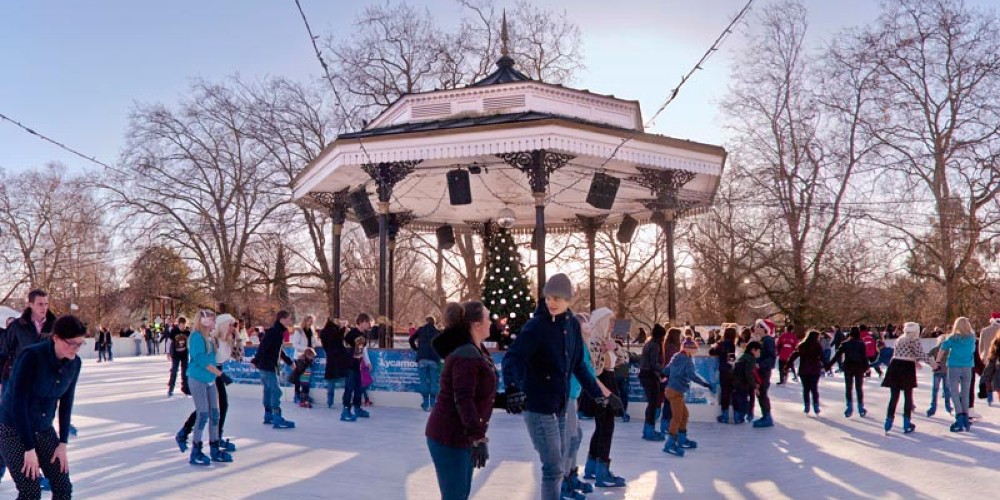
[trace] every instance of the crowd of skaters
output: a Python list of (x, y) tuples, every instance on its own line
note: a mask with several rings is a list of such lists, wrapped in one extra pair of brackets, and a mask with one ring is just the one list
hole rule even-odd
[[(615, 315), (607, 307), (583, 314), (568, 310), (574, 289), (565, 274), (550, 277), (532, 319), (508, 342), (503, 364), (506, 391), (497, 399), (498, 372), (485, 344), (497, 330), (488, 309), (481, 302), (449, 303), (442, 318), (443, 330), (430, 315), (421, 327), (410, 328), (410, 346), (416, 353), (420, 375), (421, 408), (430, 413), (425, 432), (442, 498), (469, 498), (473, 469), (489, 463), (488, 428), (494, 406), (524, 416), (526, 431), (541, 460), (541, 498), (584, 498), (596, 488), (623, 488), (628, 482), (611, 470), (611, 445), (617, 417), (626, 421), (628, 367), (635, 356), (610, 334)], [(951, 432), (969, 432), (977, 416), (972, 410), (976, 395), (991, 402), (995, 390), (1000, 397), (1000, 313), (995, 313), (978, 332), (968, 318), (959, 318), (927, 353), (919, 340), (926, 328), (907, 322), (890, 335), (897, 339), (892, 347), (863, 325), (826, 332), (810, 330), (801, 338), (788, 326), (779, 335), (772, 321), (762, 318), (745, 327), (730, 323), (709, 334), (709, 355), (718, 358), (719, 382), (715, 387), (697, 375), (693, 360), (705, 342), (692, 330), (655, 325), (638, 357), (639, 379), (648, 400), (641, 439), (664, 442), (663, 452), (680, 457), (698, 446), (688, 435), (685, 394), (692, 383), (708, 387), (720, 400), (719, 424), (752, 422), (755, 429), (774, 426), (768, 389), (774, 377), (778, 384), (801, 383), (804, 414), (821, 414), (818, 380), (836, 371), (844, 375), (846, 418), (868, 415), (864, 403), (864, 381), (874, 369), (890, 395), (885, 418), (885, 432), (893, 430), (901, 398), (903, 433), (915, 432), (913, 391), (922, 362), (932, 367), (932, 392), (926, 416), (936, 414), (939, 393), (943, 393), (945, 409), (955, 417)], [(351, 422), (370, 417), (365, 405), (365, 388), (372, 383), (368, 347), (375, 321), (361, 312), (351, 325), (331, 318), (316, 332), (311, 315), (295, 326), (291, 313), (279, 310), (271, 327), (250, 329), (235, 317), (202, 309), (190, 325), (185, 318), (169, 319), (163, 326), (164, 349), (170, 363), (167, 395), (171, 397), (178, 383), (195, 408), (174, 438), (193, 466), (232, 461), (237, 447), (224, 433), (228, 402), (226, 387), (233, 380), (222, 371), (225, 361), (242, 358), (245, 345), (258, 346), (252, 361), (262, 379), (263, 422), (276, 429), (293, 429), (296, 425), (282, 415), (280, 377), (287, 377), (299, 406), (312, 408), (309, 379), (319, 346), (326, 352), (327, 407), (333, 409), (336, 388), (343, 389), (340, 421)], [(71, 498), (66, 444), (71, 434), (70, 417), (85, 327), (73, 316), (56, 317), (48, 308), (44, 291), (32, 291), (22, 317), (9, 319), (0, 335), (0, 382), (4, 383), (0, 408), (0, 452), (23, 498), (38, 498), (46, 477), (55, 498)], [(595, 420), (582, 472), (577, 465), (583, 438), (579, 419)], [(70, 377), (61, 377), (55, 391), (38, 389), (48, 373), (63, 374), (68, 367)], [(101, 326), (94, 335), (99, 353), (111, 343), (109, 332)], [(23, 403), (43, 413), (12, 411)], [(291, 343), (293, 355), (288, 357), (282, 346)]]

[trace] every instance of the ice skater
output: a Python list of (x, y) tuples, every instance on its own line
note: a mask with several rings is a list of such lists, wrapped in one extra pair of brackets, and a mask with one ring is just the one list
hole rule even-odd
[(568, 441), (566, 430), (566, 415), (570, 374), (575, 375), (583, 388), (599, 406), (611, 405), (619, 411), (621, 404), (617, 397), (599, 386), (594, 376), (585, 367), (583, 353), (584, 347), (579, 323), (568, 309), (574, 291), (568, 276), (561, 273), (550, 277), (543, 289), (543, 295), (533, 317), (526, 323), (506, 354), (503, 363), (503, 377), (506, 385), (507, 409), (512, 414), (525, 413), (524, 419), (530, 437), (542, 463), (541, 499), (546, 500), (559, 500), (561, 483), (564, 478), (565, 451)]
[(316, 351), (311, 347), (307, 347), (303, 351), (294, 361), (291, 373), (289, 377), (289, 381), (295, 388), (298, 393), (296, 398), (300, 407), (305, 408), (313, 408), (312, 398), (309, 396), (313, 362), (316, 357)]
[[(974, 366), (976, 343), (975, 333), (968, 318), (960, 317), (954, 323), (951, 335), (940, 346), (942, 351), (948, 351), (947, 365), (948, 369), (948, 380), (956, 414), (956, 422), (950, 426), (951, 432), (962, 432), (971, 430), (971, 423), (969, 419), (969, 407), (972, 371)], [(937, 362), (941, 362), (944, 356), (943, 352), (939, 352)]]
[[(188, 381), (198, 420), (194, 424), (189, 464), (193, 465), (206, 466), (214, 462), (233, 462), (232, 455), (220, 447), (219, 423), (220, 419), (219, 399), (217, 386), (232, 381), (216, 365), (216, 345), (211, 339), (211, 332), (216, 330), (216, 318), (211, 311), (203, 310), (198, 313), (198, 328), (192, 332), (189, 341), (190, 360), (187, 371)], [(203, 451), (203, 436), (206, 425), (208, 426), (210, 455), (206, 456)], [(228, 329), (233, 323), (231, 315), (224, 315), (229, 317), (229, 323), (220, 325)]]
[(251, 363), (258, 369), (263, 388), (264, 424), (269, 424), (276, 429), (287, 429), (295, 427), (295, 423), (282, 417), (280, 402), (282, 393), (278, 381), (278, 362), (279, 358), (287, 364), (292, 365), (293, 361), (282, 349), (283, 338), (288, 329), (293, 323), (290, 312), (281, 309), (276, 315), (274, 324), (266, 330), (261, 340), (256, 354)]
[(734, 424), (741, 424), (750, 419), (753, 402), (752, 397), (759, 386), (759, 379), (756, 366), (757, 358), (760, 354), (761, 346), (758, 341), (749, 341), (745, 346), (742, 354), (734, 366), (732, 380), (733, 394)]
[[(934, 364), (932, 384), (931, 400), (930, 405), (926, 413), (927, 418), (934, 416), (936, 413), (939, 390), (943, 389), (943, 399), (946, 411), (949, 415), (953, 413), (951, 401), (951, 395), (947, 379), (947, 363), (948, 351), (944, 351), (940, 361)], [(937, 337), (937, 344), (928, 352), (928, 356), (932, 359), (939, 359), (940, 345), (948, 336), (942, 335)]]
[(819, 331), (812, 330), (808, 333), (803, 341), (799, 343), (787, 361), (789, 366), (794, 366), (794, 361), (799, 360), (798, 374), (801, 380), (804, 411), (808, 416), (811, 407), (815, 415), (820, 415), (820, 406), (818, 386), (819, 379), (824, 370), (822, 345), (819, 340)]
[[(42, 470), (50, 482), (54, 499), (63, 500), (72, 498), (72, 484), (70, 479), (67, 447), (76, 386), (82, 364), (77, 354), (84, 344), (85, 328), (78, 318), (69, 315), (61, 317), (52, 322), (50, 339), (25, 346), (4, 386), (0, 408), (0, 453), (15, 483), (20, 498), (41, 498), (40, 478)], [(58, 434), (52, 424), (57, 414), (59, 422)]]
[(645, 412), (642, 439), (652, 441), (663, 441), (665, 438), (663, 434), (656, 431), (656, 422), (659, 417), (663, 397), (661, 388), (662, 372), (665, 365), (663, 358), (663, 345), (666, 334), (666, 329), (657, 323), (652, 329), (652, 335), (643, 347), (640, 359), (639, 379), (646, 397), (647, 404)]
[(737, 328), (735, 324), (723, 325), (724, 329), (722, 337), (717, 344), (710, 349), (709, 354), (716, 357), (718, 361), (720, 386), (719, 390), (721, 413), (717, 418), (717, 422), (728, 424), (733, 390), (732, 382), (733, 376), (733, 370), (736, 360), (736, 346)]
[(878, 353), (876, 360), (869, 366), (878, 372), (880, 379), (883, 375), (881, 368), (883, 366), (888, 367), (892, 359), (893, 359), (894, 351), (893, 347), (887, 346), (883, 339), (876, 342)]
[(663, 451), (683, 458), (686, 449), (692, 449), (697, 448), (697, 443), (687, 438), (688, 411), (685, 400), (685, 395), (693, 382), (708, 388), (714, 393), (715, 389), (697, 375), (692, 358), (698, 352), (698, 345), (692, 340), (687, 338), (682, 345), (682, 350), (671, 359), (666, 370), (669, 372), (666, 393), (666, 398), (671, 403), (672, 416), (669, 429), (669, 433)]
[(863, 386), (865, 375), (869, 367), (869, 363), (865, 345), (861, 338), (861, 329), (855, 326), (850, 329), (847, 340), (842, 343), (831, 360), (827, 362), (826, 369), (829, 370), (833, 364), (840, 364), (844, 375), (846, 408), (844, 413), (845, 417), (850, 418), (854, 412), (852, 392), (856, 394), (858, 415), (862, 417), (866, 416), (867, 412), (864, 405), (864, 390)]
[(918, 323), (911, 322), (904, 323), (903, 334), (896, 342), (894, 352), (881, 385), (890, 389), (890, 395), (884, 427), (887, 434), (892, 430), (897, 405), (901, 391), (903, 395), (903, 432), (907, 434), (913, 432), (916, 427), (911, 421), (911, 414), (914, 407), (913, 400), (913, 390), (917, 385), (917, 371), (920, 367), (919, 361), (928, 362), (932, 367), (936, 364), (925, 353), (919, 339), (920, 328)]
[(754, 335), (761, 344), (761, 352), (757, 360), (757, 366), (760, 383), (757, 392), (757, 399), (761, 412), (761, 417), (753, 423), (753, 427), (758, 428), (773, 427), (773, 420), (771, 414), (771, 405), (768, 392), (770, 385), (771, 373), (775, 366), (776, 356), (774, 333), (775, 325), (771, 320), (759, 319), (755, 322)]

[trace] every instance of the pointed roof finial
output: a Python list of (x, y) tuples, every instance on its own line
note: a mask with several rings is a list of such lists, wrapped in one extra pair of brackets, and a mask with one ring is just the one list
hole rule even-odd
[(509, 40), (507, 25), (506, 14), (504, 9), (502, 16), (502, 22), (501, 31), (500, 35), (502, 44), (501, 47), (501, 56), (508, 56), (509, 52), (508, 48)]

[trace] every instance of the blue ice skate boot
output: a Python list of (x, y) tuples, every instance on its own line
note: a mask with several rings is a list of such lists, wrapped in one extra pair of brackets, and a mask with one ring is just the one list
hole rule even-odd
[(422, 397), (421, 409), (424, 411), (429, 411), (430, 408), (429, 395), (425, 394)]
[(202, 452), (203, 442), (193, 442), (191, 448), (191, 452), (189, 460), (189, 464), (194, 465), (207, 466), (211, 464), (211, 459)]
[(864, 417), (866, 417), (867, 413), (867, 411), (863, 405), (859, 405), (858, 410), (859, 416), (863, 418)]
[(903, 430), (904, 434), (908, 434), (915, 431), (915, 425), (911, 423), (910, 417), (904, 416), (903, 423)]
[(686, 430), (678, 433), (677, 442), (678, 440), (678, 446), (685, 449), (693, 449), (697, 448), (697, 442), (688, 439)]
[(220, 439), (219, 444), (221, 450), (231, 453), (238, 451), (236, 445), (230, 441), (227, 437), (226, 439)]
[(188, 447), (187, 442), (188, 435), (182, 427), (175, 436), (175, 440), (181, 452), (182, 453), (186, 452)]
[(770, 414), (766, 414), (759, 419), (753, 422), (753, 428), (762, 428), (773, 427), (773, 422), (772, 418)]
[(649, 441), (664, 441), (664, 434), (657, 432), (652, 424), (644, 424), (642, 439)]
[(729, 412), (727, 411), (716, 417), (718, 423), (727, 424), (729, 423)]
[(355, 422), (357, 417), (352, 414), (349, 407), (345, 406), (342, 411), (340, 418), (341, 421), (350, 422)]
[(684, 456), (685, 451), (680, 447), (676, 436), (672, 435), (668, 435), (663, 451), (669, 454), (675, 455), (680, 457)]
[(845, 418), (850, 418), (853, 414), (853, 408), (851, 404), (848, 404), (844, 413)]
[(234, 461), (232, 457), (228, 452), (220, 448), (220, 445), (218, 441), (211, 441), (210, 444), (210, 457), (212, 461), (217, 462), (226, 463)]
[(276, 408), (272, 410), (273, 415), (273, 419), (272, 428), (277, 429), (291, 429), (295, 428), (295, 422), (287, 420), (283, 418), (281, 412), (280, 408)]
[(738, 411), (734, 412), (734, 424), (738, 424), (736, 425), (743, 424), (746, 420), (746, 414), (745, 414), (741, 412)]
[(264, 413), (263, 424), (266, 425), (272, 425), (274, 420), (273, 419), (273, 413), (271, 409), (270, 408), (266, 408)]
[(820, 406), (818, 402), (814, 402), (813, 404), (813, 408), (814, 414), (818, 416), (820, 413)]
[(885, 420), (884, 427), (885, 433), (888, 434), (891, 430), (894, 422), (894, 418), (892, 417), (887, 417)]
[(925, 413), (928, 418), (932, 417), (935, 415), (936, 411), (936, 404), (932, 402), (932, 403), (929, 408)]
[(369, 412), (368, 412), (360, 407), (356, 409), (355, 414), (356, 418), (369, 418), (370, 416)]
[(564, 478), (561, 484), (559, 500), (585, 500), (586, 496), (581, 492), (578, 491), (573, 488), (569, 478)]
[(596, 479), (596, 459), (588, 455), (585, 465), (584, 474), (583, 478), (585, 479), (592, 480)]
[(631, 417), (630, 416), (627, 412), (624, 412), (622, 415), (622, 421), (623, 423), (627, 423), (630, 422)]
[(614, 475), (610, 469), (610, 461), (598, 460), (597, 465), (597, 479), (594, 486), (601, 488), (621, 488), (626, 486), (626, 482), (624, 478)]

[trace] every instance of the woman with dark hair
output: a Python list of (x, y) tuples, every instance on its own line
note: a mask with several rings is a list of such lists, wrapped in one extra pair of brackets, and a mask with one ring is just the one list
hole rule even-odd
[(326, 363), (324, 377), (327, 389), (326, 403), (328, 408), (333, 408), (335, 397), (335, 390), (338, 383), (343, 385), (347, 374), (350, 354), (345, 343), (345, 336), (346, 328), (329, 318), (318, 335), (326, 356)]
[(471, 301), (463, 304), (449, 303), (444, 312), (445, 329), (432, 342), (433, 347), (446, 362), (441, 374), (438, 404), (434, 405), (425, 429), (429, 451), (435, 468), (442, 500), (464, 500), (470, 496), (473, 469), (484, 467), (488, 458), (487, 431), (491, 416), (498, 379), (493, 361), (483, 344), (490, 332), (490, 313), (481, 302)]
[(845, 392), (846, 404), (845, 417), (849, 417), (853, 414), (852, 395), (852, 387), (856, 390), (858, 413), (862, 418), (867, 414), (864, 404), (864, 393), (863, 386), (864, 378), (869, 366), (865, 343), (861, 340), (861, 329), (856, 326), (851, 328), (847, 340), (841, 344), (834, 355), (826, 364), (825, 368), (828, 370), (842, 359), (842, 363), (845, 382)]
[[(84, 343), (85, 328), (78, 318), (68, 315), (56, 319), (53, 325), (51, 339), (27, 347), (17, 359), (10, 377), (4, 387), (2, 404), (0, 404), (0, 451), (19, 492), (18, 498), (41, 498), (40, 474), (42, 470), (50, 482), (54, 499), (68, 499), (72, 497), (72, 486), (68, 473), (69, 467), (66, 446), (70, 432), (70, 423), (77, 382), (81, 366), (77, 353)], [(59, 433), (53, 428), (53, 420), (58, 411)]]
[(819, 379), (824, 370), (824, 362), (823, 347), (819, 340), (819, 332), (812, 329), (798, 345), (787, 361), (789, 367), (794, 366), (795, 359), (799, 361), (798, 372), (801, 381), (803, 394), (804, 412), (808, 415), (810, 408), (810, 399), (813, 411), (816, 415), (820, 415), (820, 408), (818, 386)]
[(709, 354), (718, 358), (720, 387), (720, 398), (721, 414), (716, 418), (719, 423), (729, 423), (729, 411), (731, 404), (733, 386), (732, 388), (733, 370), (736, 360), (736, 343), (737, 331), (735, 325), (725, 325), (722, 337), (717, 344), (710, 349)]
[(644, 391), (647, 403), (642, 438), (651, 441), (663, 441), (666, 437), (655, 430), (655, 423), (658, 418), (663, 399), (661, 387), (662, 373), (664, 365), (663, 354), (663, 343), (666, 336), (666, 329), (661, 325), (657, 324), (653, 326), (651, 339), (645, 343), (640, 359), (640, 369), (638, 377)]
[[(681, 351), (682, 336), (683, 332), (680, 328), (669, 328), (667, 333), (663, 348), (663, 357), (664, 369), (668, 366), (674, 355)], [(660, 398), (662, 399), (662, 409), (659, 433), (665, 437), (668, 433), (668, 429), (672, 415), (672, 411), (670, 403), (665, 396)], [(661, 386), (661, 392), (664, 391), (669, 378), (664, 370), (661, 375), (665, 377)]]

